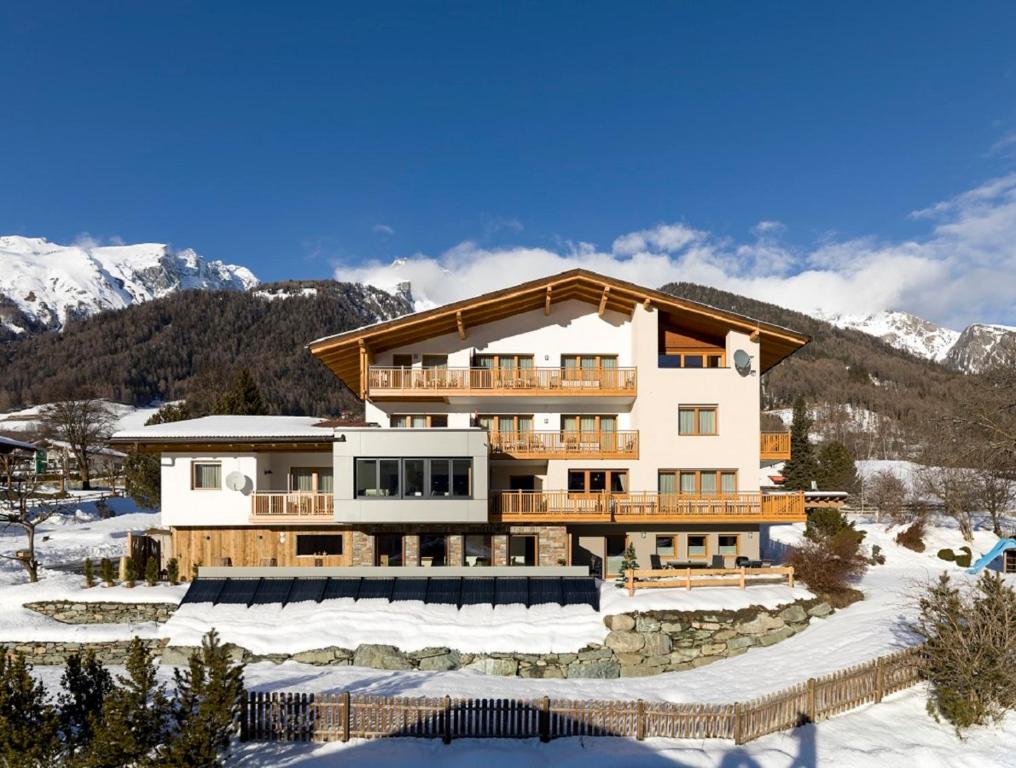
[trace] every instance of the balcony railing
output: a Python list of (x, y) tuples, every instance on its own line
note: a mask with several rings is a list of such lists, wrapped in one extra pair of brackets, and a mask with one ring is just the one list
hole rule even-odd
[(637, 430), (582, 432), (562, 431), (490, 432), (489, 437), (490, 450), (492, 454), (522, 459), (613, 458), (637, 459), (639, 452), (639, 435)]
[(368, 394), (374, 397), (481, 395), (505, 395), (519, 396), (542, 395), (573, 396), (632, 395), (636, 393), (636, 368), (630, 368), (418, 368), (370, 366), (368, 373)]
[(252, 496), (251, 522), (266, 523), (326, 523), (334, 520), (334, 495), (330, 493), (308, 492), (281, 492), (255, 492)]
[(791, 456), (791, 441), (789, 432), (760, 432), (760, 458), (764, 461), (774, 461), (789, 460)]
[(748, 493), (706, 495), (642, 492), (615, 494), (605, 492), (586, 494), (563, 491), (505, 491), (497, 495), (495, 501), (495, 517), (505, 522), (611, 522), (634, 523), (669, 522), (798, 522), (805, 521), (804, 492), (762, 494)]

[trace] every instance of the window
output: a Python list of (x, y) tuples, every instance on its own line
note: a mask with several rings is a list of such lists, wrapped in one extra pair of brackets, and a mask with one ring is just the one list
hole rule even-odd
[(627, 544), (627, 539), (625, 535), (609, 535), (605, 537), (605, 555), (606, 577), (615, 576), (620, 573), (624, 555)]
[(676, 537), (670, 533), (665, 535), (656, 535), (655, 539), (656, 553), (660, 558), (672, 558), (676, 556)]
[(717, 553), (721, 555), (726, 555), (735, 556), (739, 554), (739, 536), (732, 534), (727, 535), (719, 535)]
[(399, 566), (403, 565), (403, 538), (402, 534), (389, 534), (378, 534), (375, 536), (376, 558), (376, 565), (381, 566)]
[(445, 534), (424, 533), (419, 535), (419, 548), (420, 564), (423, 566), (443, 566), (447, 565), (447, 538)]
[(496, 432), (508, 434), (533, 432), (534, 417), (530, 415), (490, 415), (484, 414), (476, 417), (476, 425), (491, 432)]
[(616, 431), (616, 416), (570, 415), (562, 415), (562, 432), (565, 438), (581, 436), (584, 440), (586, 435), (595, 437), (602, 433), (612, 433)]
[(599, 380), (598, 369), (617, 369), (617, 355), (602, 355), (588, 354), (584, 355), (568, 354), (561, 357), (561, 366), (563, 370), (563, 379), (568, 380), (588, 380), (595, 381)]
[(680, 406), (679, 411), (679, 435), (717, 435), (717, 408), (713, 406)]
[(732, 495), (737, 493), (737, 473), (732, 470), (662, 470), (658, 476), (658, 489), (660, 493), (671, 493), (678, 492), (685, 495)]
[(396, 428), (444, 428), (448, 426), (448, 417), (444, 414), (404, 414), (391, 416), (391, 427)]
[(360, 458), (355, 462), (355, 477), (356, 495), (360, 498), (469, 498), (472, 493), (472, 458), (386, 458), (382, 459)]
[(708, 554), (707, 536), (699, 534), (689, 534), (687, 537), (687, 554), (688, 558), (706, 558)]
[(534, 535), (517, 535), (513, 534), (509, 536), (509, 565), (518, 565), (533, 566), (537, 564), (537, 537)]
[(612, 493), (626, 493), (628, 489), (628, 475), (627, 470), (568, 470), (568, 490), (572, 493), (596, 493), (608, 490)]
[(474, 356), (473, 361), (473, 366), (486, 369), (498, 369), (502, 371), (517, 369), (532, 369), (534, 366), (534, 356), (531, 354), (479, 354)]
[(197, 490), (221, 490), (221, 462), (194, 462), (192, 465), (192, 489)]
[(424, 354), (422, 357), (422, 366), (425, 368), (448, 368), (448, 354)]
[(474, 567), (481, 566), (490, 566), (492, 562), (492, 540), (490, 535), (482, 534), (469, 534), (464, 536), (464, 553), (466, 565)]
[(393, 367), (412, 367), (413, 363), (413, 356), (410, 354), (392, 354), (392, 363)]
[(333, 473), (331, 468), (303, 467), (291, 467), (289, 474), (289, 488), (291, 492), (306, 493), (333, 493)]
[(343, 552), (343, 534), (296, 534), (296, 553), (297, 557), (311, 556), (315, 557), (332, 556), (341, 556)]

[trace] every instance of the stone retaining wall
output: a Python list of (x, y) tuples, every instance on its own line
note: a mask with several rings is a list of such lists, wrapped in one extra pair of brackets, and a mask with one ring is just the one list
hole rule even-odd
[(85, 602), (63, 601), (43, 601), (24, 604), (24, 607), (42, 614), (62, 623), (71, 624), (123, 624), (149, 622), (166, 622), (177, 608), (177, 604), (165, 603)]
[[(611, 678), (646, 676), (698, 667), (747, 652), (750, 648), (773, 645), (805, 629), (811, 620), (828, 616), (834, 611), (827, 603), (814, 599), (800, 601), (771, 610), (757, 607), (734, 611), (662, 611), (611, 615), (604, 618), (608, 631), (603, 644), (591, 644), (574, 653), (544, 654), (502, 653), (472, 654), (440, 646), (406, 653), (390, 645), (363, 644), (354, 649), (331, 647), (290, 654), (255, 655), (243, 648), (233, 647), (234, 657), (248, 662), (265, 661), (279, 663), (289, 660), (324, 666), (350, 665), (388, 670), (445, 671), (459, 669), (472, 669), (491, 675), (533, 678)], [(184, 665), (193, 647), (169, 647), (163, 653), (162, 664)]]
[[(27, 661), (34, 665), (64, 665), (69, 656), (82, 654), (92, 650), (101, 663), (112, 665), (121, 665), (125, 663), (130, 641), (74, 642), (0, 641), (0, 654), (19, 653), (25, 656)], [(142, 640), (150, 654), (160, 655), (167, 641), (157, 639)]]

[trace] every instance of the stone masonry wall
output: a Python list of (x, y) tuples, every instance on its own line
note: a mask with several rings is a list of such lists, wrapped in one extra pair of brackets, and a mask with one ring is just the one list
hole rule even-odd
[[(62, 642), (0, 641), (0, 654), (21, 653), (29, 663), (40, 666), (65, 664), (68, 657), (92, 651), (100, 662), (111, 665), (121, 665), (126, 662), (130, 641), (118, 641), (86, 642)], [(142, 640), (151, 655), (160, 656), (167, 640), (149, 639)]]
[(176, 609), (178, 605), (169, 603), (78, 602), (66, 601), (42, 601), (23, 604), (25, 607), (65, 624), (124, 624), (148, 622), (166, 622)]

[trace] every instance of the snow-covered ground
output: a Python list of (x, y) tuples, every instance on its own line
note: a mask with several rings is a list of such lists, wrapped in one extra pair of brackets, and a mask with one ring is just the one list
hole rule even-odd
[[(0, 413), (0, 433), (36, 433), (42, 429), (44, 413), (48, 404), (43, 404), (4, 413)], [(143, 426), (148, 419), (158, 411), (160, 406), (136, 407), (106, 400), (105, 402), (116, 418), (115, 431), (121, 431), (136, 430)]]

